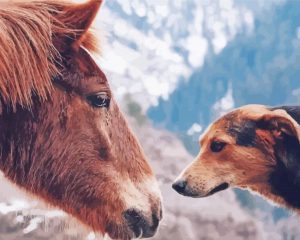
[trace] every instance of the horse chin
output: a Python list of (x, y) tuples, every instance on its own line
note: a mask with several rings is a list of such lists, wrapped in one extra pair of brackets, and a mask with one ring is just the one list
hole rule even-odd
[(130, 234), (131, 233), (127, 233), (119, 234), (121, 233), (115, 234), (117, 233), (113, 234), (108, 234), (108, 233), (104, 235), (103, 240), (128, 240), (137, 239), (132, 233)]
[(134, 239), (128, 235), (127, 237), (126, 235), (120, 236), (116, 236), (116, 234), (112, 234), (114, 235), (112, 236), (108, 233), (106, 233), (104, 234), (102, 239), (105, 240), (118, 240), (125, 239), (129, 240)]
[(137, 237), (136, 233), (135, 233), (127, 227), (124, 226), (123, 229), (127, 229), (123, 232), (108, 232), (104, 234), (103, 240), (126, 240), (141, 239), (148, 238), (151, 236), (144, 235), (142, 230), (141, 228), (140, 233)]
[(135, 239), (137, 238), (134, 233), (130, 230), (128, 226), (124, 225), (125, 226), (120, 226), (116, 228), (110, 229), (112, 228), (107, 229), (105, 234), (103, 236), (103, 240), (130, 240)]

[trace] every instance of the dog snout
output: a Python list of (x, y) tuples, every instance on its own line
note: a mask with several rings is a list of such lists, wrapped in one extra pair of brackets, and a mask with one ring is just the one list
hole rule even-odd
[(191, 187), (189, 186), (188, 181), (184, 180), (177, 180), (176, 182), (172, 184), (172, 187), (175, 191), (184, 196), (193, 197), (195, 198), (199, 197), (199, 192)]
[(150, 217), (146, 217), (143, 212), (136, 209), (130, 209), (124, 212), (124, 217), (131, 231), (134, 233), (135, 237), (139, 237), (148, 238), (153, 237), (157, 231), (161, 217), (161, 212), (156, 213), (152, 213)]
[(180, 180), (176, 181), (176, 182), (172, 184), (172, 188), (180, 194), (185, 195), (187, 185), (187, 181), (183, 180)]

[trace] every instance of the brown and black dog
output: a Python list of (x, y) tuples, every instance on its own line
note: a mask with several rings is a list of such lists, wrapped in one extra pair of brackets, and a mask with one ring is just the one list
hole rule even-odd
[(196, 158), (183, 172), (173, 185), (173, 188), (182, 195), (193, 197), (206, 197), (231, 186), (249, 189), (258, 193), (278, 204), (300, 212), (300, 125), (300, 106), (285, 106), (272, 108), (261, 105), (247, 105), (231, 112), (222, 117), (211, 125), (202, 136), (200, 139), (201, 150)]

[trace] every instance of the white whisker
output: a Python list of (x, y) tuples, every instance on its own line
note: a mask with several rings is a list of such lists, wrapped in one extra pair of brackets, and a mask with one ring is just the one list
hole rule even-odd
[(139, 236), (138, 239), (142, 239), (143, 234), (143, 230), (142, 228)]

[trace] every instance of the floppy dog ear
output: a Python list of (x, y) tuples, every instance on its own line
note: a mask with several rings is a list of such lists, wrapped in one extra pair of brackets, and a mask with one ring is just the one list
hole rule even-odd
[(298, 141), (300, 144), (300, 126), (285, 110), (281, 109), (275, 109), (277, 110), (269, 111), (261, 116), (257, 118), (257, 125), (263, 128), (270, 130), (275, 138), (280, 139), (284, 137), (284, 133), (290, 136), (294, 136)]

